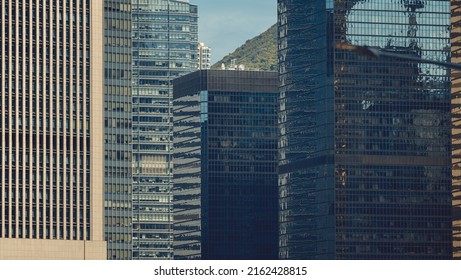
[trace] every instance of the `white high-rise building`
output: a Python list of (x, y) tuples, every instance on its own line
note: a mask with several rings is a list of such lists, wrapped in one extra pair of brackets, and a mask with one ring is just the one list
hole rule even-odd
[(211, 48), (207, 47), (204, 43), (199, 43), (198, 46), (198, 56), (199, 60), (198, 67), (199, 70), (206, 70), (211, 68)]

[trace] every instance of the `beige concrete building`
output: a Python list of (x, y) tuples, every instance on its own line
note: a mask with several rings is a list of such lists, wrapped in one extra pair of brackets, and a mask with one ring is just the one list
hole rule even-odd
[(103, 7), (104, 1), (84, 0), (62, 1), (0, 0), (0, 164), (0, 259), (106, 259), (103, 222), (103, 180), (104, 176), (103, 139), (104, 126), (103, 87), (104, 68), (103, 59), (103, 26), (104, 20)]
[[(456, 259), (461, 259), (461, 71), (457, 70), (452, 70), (452, 152), (452, 170), (453, 202), (453, 257)], [(452, 53), (451, 62), (461, 64), (461, 6), (459, 1), (452, 1), (451, 9), (452, 13), (451, 48)]]

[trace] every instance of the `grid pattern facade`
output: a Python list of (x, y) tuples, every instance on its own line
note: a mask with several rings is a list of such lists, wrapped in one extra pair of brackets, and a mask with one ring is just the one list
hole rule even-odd
[(105, 0), (105, 89), (105, 176), (105, 230), (107, 245), (107, 253), (108, 259), (124, 260), (132, 258), (132, 156), (131, 105), (132, 101), (131, 96), (131, 44), (131, 0)]
[[(97, 150), (102, 147), (101, 119), (102, 99), (98, 93), (102, 86), (102, 68), (101, 63), (102, 45), (93, 42), (102, 38), (102, 24), (98, 26), (101, 6), (88, 0), (68, 1), (0, 1), (0, 83), (1, 87), (0, 126), (0, 241), (6, 246), (2, 249), (8, 250), (8, 239), (17, 240), (21, 239), (40, 240), (31, 245), (45, 244), (49, 247), (55, 246), (42, 240), (90, 241), (103, 241), (102, 226), (102, 197), (103, 187), (99, 172), (103, 157)], [(48, 248), (41, 246), (44, 255), (50, 253)], [(77, 249), (78, 243), (72, 243), (69, 250)]]
[[(461, 258), (461, 176), (461, 105), (461, 72), (458, 70), (453, 70), (452, 73), (452, 153), (452, 165), (453, 211), (453, 256), (456, 260)], [(461, 63), (461, 6), (459, 1), (452, 1), (452, 22), (451, 31), (452, 37), (451, 46), (452, 56), (451, 58), (453, 63)]]
[(201, 70), (174, 80), (174, 249), (175, 259), (278, 259), (278, 196), (277, 173), (277, 76), (275, 72)]
[(197, 47), (198, 41), (197, 6), (189, 4), (188, 1), (158, 0), (145, 1), (136, 0), (132, 2), (133, 36), (133, 117), (133, 248), (133, 259), (173, 259), (172, 244), (172, 173), (173, 169), (171, 161), (172, 151), (172, 79), (197, 69)]
[(450, 61), (450, 1), (408, 1), (402, 0), (346, 1), (320, 1), (278, 0), (279, 16), (280, 105), (279, 124), (281, 135), (280, 144), (280, 257), (295, 259), (449, 259), (452, 253), (451, 220), (451, 127), (450, 104), (450, 71), (439, 66), (394, 60), (369, 60), (352, 53), (331, 49), (336, 42), (379, 47), (389, 51), (442, 61)]

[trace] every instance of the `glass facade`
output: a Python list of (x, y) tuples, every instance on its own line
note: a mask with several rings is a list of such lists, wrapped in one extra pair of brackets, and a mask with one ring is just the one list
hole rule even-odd
[(160, 0), (132, 0), (132, 12), (133, 96), (133, 164), (133, 259), (173, 259), (172, 244), (173, 235), (172, 228), (172, 165), (171, 161), (172, 153), (172, 79), (193, 71), (197, 68), (197, 47), (198, 41), (197, 6), (189, 4), (188, 1)]
[(439, 66), (387, 59), (370, 60), (352, 53), (333, 49), (334, 43), (346, 43), (384, 48), (389, 51), (442, 61), (450, 61), (450, 1), (369, 0), (321, 1), (278, 0), (280, 94), (279, 127), (281, 135), (279, 142), (280, 223), (280, 257), (291, 259), (448, 259), (452, 256), (451, 217), (451, 126), (450, 103), (450, 71)]
[(105, 232), (107, 244), (107, 258), (114, 260), (124, 260), (132, 258), (132, 164), (131, 107), (131, 63), (131, 0), (104, 0), (105, 28), (105, 65), (105, 86), (104, 90), (105, 104), (105, 133), (104, 144), (105, 164), (104, 168), (105, 190)]
[(277, 75), (273, 72), (223, 71), (201, 70), (174, 80), (174, 249), (175, 259), (278, 259), (278, 197), (277, 174), (277, 119), (276, 112), (278, 91), (277, 86)]

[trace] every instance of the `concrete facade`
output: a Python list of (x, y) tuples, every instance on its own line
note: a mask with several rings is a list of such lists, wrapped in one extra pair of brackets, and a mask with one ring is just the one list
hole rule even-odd
[(0, 121), (0, 183), (0, 259), (106, 259), (106, 244), (104, 240), (103, 183), (104, 150), (103, 135), (104, 128), (103, 93), (104, 66), (103, 59), (104, 42), (103, 38), (104, 18), (102, 1), (40, 2), (19, 0), (0, 3), (1, 16), (0, 37), (0, 100), (1, 104)]
[[(456, 259), (461, 259), (461, 140), (460, 136), (461, 132), (461, 86), (460, 82), (461, 78), (461, 72), (458, 70), (452, 70), (452, 75), (451, 79), (452, 85), (452, 163), (452, 184), (453, 188), (452, 192), (453, 196), (453, 225), (453, 257)], [(461, 20), (461, 7), (458, 1), (452, 1), (451, 10), (452, 19), (451, 40), (451, 52), (452, 50), (451, 62), (461, 64), (461, 28), (460, 24)]]

